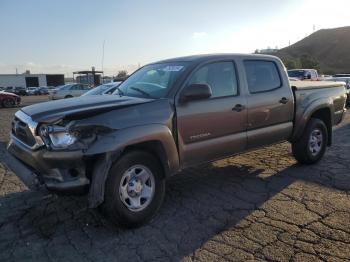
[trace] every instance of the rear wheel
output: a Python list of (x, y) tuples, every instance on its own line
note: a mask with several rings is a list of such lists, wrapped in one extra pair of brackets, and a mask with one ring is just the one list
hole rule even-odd
[(109, 172), (105, 187), (105, 200), (102, 206), (103, 211), (113, 223), (127, 227), (137, 227), (151, 220), (157, 212), (163, 202), (165, 191), (165, 181), (162, 168), (157, 158), (147, 152), (139, 151), (132, 151), (121, 157), (111, 168)]
[(14, 107), (15, 103), (15, 100), (11, 98), (5, 98), (2, 103), (2, 106), (6, 108)]
[(65, 98), (72, 98), (74, 96), (70, 95), (66, 95)]
[(326, 150), (327, 145), (328, 141), (328, 132), (326, 126), (322, 120), (314, 118), (312, 118), (307, 125), (303, 134), (301, 138), (297, 141), (292, 144), (292, 151), (294, 156), (299, 163), (304, 164), (313, 164), (318, 162), (323, 156)]

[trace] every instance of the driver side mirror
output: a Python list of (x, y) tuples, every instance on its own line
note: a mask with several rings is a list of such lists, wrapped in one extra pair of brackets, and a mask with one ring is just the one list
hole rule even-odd
[(186, 101), (197, 100), (206, 99), (211, 97), (212, 95), (212, 91), (209, 85), (207, 84), (191, 84), (184, 89), (181, 95), (181, 101), (186, 102)]

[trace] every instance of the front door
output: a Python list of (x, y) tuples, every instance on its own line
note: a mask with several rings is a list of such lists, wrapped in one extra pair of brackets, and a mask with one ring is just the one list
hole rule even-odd
[(212, 97), (207, 99), (178, 103), (177, 108), (177, 124), (181, 166), (185, 167), (229, 156), (246, 148), (246, 126), (247, 116), (246, 101), (244, 96), (239, 95), (239, 90), (235, 66), (233, 61), (223, 61), (219, 62), (215, 62), (201, 66), (190, 76), (190, 80), (186, 84), (186, 86), (196, 83), (207, 84), (212, 88)]

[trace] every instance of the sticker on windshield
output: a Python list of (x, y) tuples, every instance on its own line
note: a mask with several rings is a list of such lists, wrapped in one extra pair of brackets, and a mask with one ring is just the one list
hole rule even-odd
[(183, 69), (184, 66), (167, 66), (161, 70), (164, 70), (162, 71), (171, 72), (177, 72)]

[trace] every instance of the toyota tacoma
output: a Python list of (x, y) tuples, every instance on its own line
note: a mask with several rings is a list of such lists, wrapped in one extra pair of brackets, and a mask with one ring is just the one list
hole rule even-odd
[(123, 82), (111, 96), (86, 96), (58, 101), (47, 102), (24, 107), (16, 113), (12, 125), (11, 137), (8, 147), (9, 152), (34, 171), (38, 178), (49, 190), (73, 193), (84, 190), (88, 193), (89, 206), (93, 208), (100, 206), (104, 212), (114, 223), (130, 227), (139, 226), (152, 218), (160, 207), (164, 197), (167, 178), (188, 167), (224, 158), (253, 149), (289, 140), (292, 145), (292, 153), (300, 164), (314, 164), (322, 158), (328, 146), (332, 145), (332, 127), (341, 122), (345, 114), (346, 93), (344, 83), (313, 81), (294, 81), (291, 87), (284, 64), (275, 56), (259, 55), (221, 54), (216, 55), (201, 55), (171, 59), (149, 64), (139, 69)]

